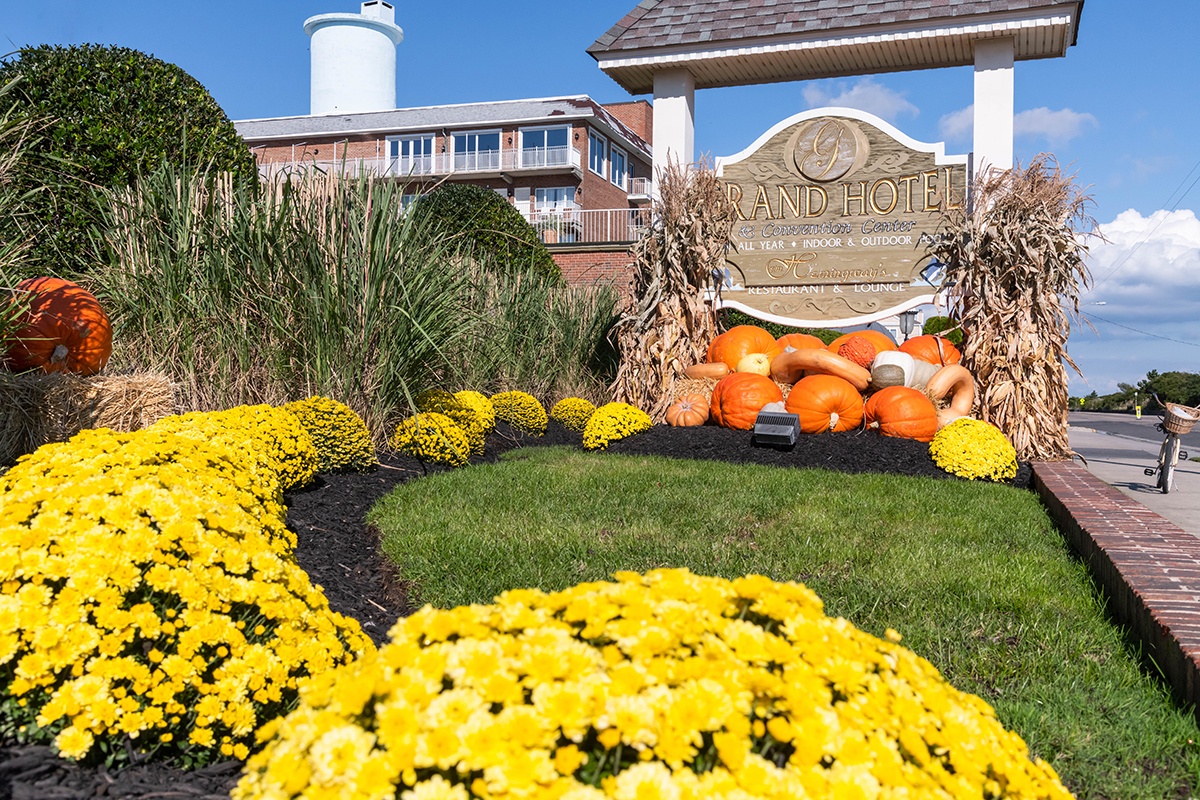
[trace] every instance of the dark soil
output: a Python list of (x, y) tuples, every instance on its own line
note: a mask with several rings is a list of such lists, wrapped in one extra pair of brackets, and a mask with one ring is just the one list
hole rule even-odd
[[(332, 609), (355, 618), (378, 645), (384, 643), (392, 623), (410, 611), (402, 575), (395, 574), (378, 552), (376, 535), (364, 522), (367, 510), (396, 485), (444, 469), (392, 454), (382, 454), (379, 469), (363, 474), (321, 475), (310, 487), (287, 494), (288, 524), (298, 537), (297, 558), (315, 582), (323, 587)], [(862, 432), (802, 436), (790, 450), (753, 445), (751, 434), (710, 426), (687, 428), (656, 426), (649, 431), (612, 444), (609, 449), (615, 453), (715, 460), (796, 468), (819, 468), (851, 473), (877, 472), (954, 479), (934, 464), (925, 444)], [(161, 764), (142, 764), (113, 769), (83, 767), (56, 757), (48, 747), (0, 745), (0, 797), (16, 800), (57, 800), (71, 798), (227, 798), (238, 778), (241, 762), (228, 762), (189, 772)], [(500, 424), (477, 463), (495, 461), (505, 451), (524, 446), (564, 445), (581, 446), (581, 437), (551, 420), (546, 435), (537, 439)], [(1013, 485), (1027, 489), (1031, 473), (1028, 465), (1022, 464)]]

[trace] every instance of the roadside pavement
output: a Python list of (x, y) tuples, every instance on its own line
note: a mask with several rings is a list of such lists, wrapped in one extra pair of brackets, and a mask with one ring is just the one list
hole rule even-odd
[[(1102, 432), (1092, 428), (1070, 425), (1068, 429), (1069, 442), (1073, 450), (1086, 460), (1086, 466), (1094, 475), (1195, 536), (1200, 537), (1200, 462), (1180, 461), (1176, 471), (1176, 486), (1166, 495), (1157, 486), (1157, 476), (1146, 476), (1142, 470), (1156, 466), (1161, 440), (1155, 442)], [(1189, 456), (1200, 457), (1200, 448), (1192, 447)]]

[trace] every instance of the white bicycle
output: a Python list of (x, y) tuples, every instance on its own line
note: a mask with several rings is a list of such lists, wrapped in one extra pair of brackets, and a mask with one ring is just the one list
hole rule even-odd
[(1148, 476), (1158, 475), (1157, 485), (1165, 495), (1175, 486), (1175, 472), (1179, 458), (1188, 459), (1188, 452), (1181, 450), (1180, 436), (1189, 433), (1200, 418), (1200, 409), (1159, 401), (1155, 395), (1155, 399), (1164, 409), (1162, 421), (1156, 425), (1156, 429), (1165, 434), (1156, 468), (1145, 468), (1144, 473)]

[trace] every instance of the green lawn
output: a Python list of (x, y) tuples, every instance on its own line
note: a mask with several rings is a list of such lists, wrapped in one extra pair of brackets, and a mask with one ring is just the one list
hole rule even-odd
[(954, 685), (990, 701), (1003, 722), (1024, 737), (1034, 754), (1049, 761), (1079, 798), (1187, 798), (1200, 790), (1200, 730), (1191, 714), (1174, 706), (1163, 686), (1146, 674), (1118, 628), (1107, 619), (1099, 593), (1032, 493), (998, 485), (890, 476), (853, 476), (839, 473), (587, 453), (565, 448), (529, 448), (511, 452), (500, 462), (437, 475), (397, 487), (369, 516), (382, 533), (384, 548), (420, 601), (443, 607), (487, 602), (504, 589), (531, 586), (553, 591), (581, 581), (605, 579), (615, 570), (677, 566), (726, 578), (751, 573), (806, 583), (824, 599), (827, 611), (879, 636), (890, 626), (903, 634), (905, 644), (935, 664)]

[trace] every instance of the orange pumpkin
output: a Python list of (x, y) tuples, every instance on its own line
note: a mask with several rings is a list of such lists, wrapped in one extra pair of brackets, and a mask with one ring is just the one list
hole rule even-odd
[(834, 339), (826, 348), (832, 352), (837, 353), (840, 347), (848, 341), (851, 337), (856, 336), (864, 337), (874, 346), (877, 353), (897, 349), (895, 342), (885, 333), (870, 329), (847, 333)]
[(65, 372), (92, 375), (100, 371), (108, 361), (112, 350), (112, 333), (110, 321), (94, 295), (76, 284), (59, 278), (39, 277), (22, 281), (15, 290), (30, 293), (30, 307), (20, 320), (21, 327), (14, 334), (14, 341), (6, 355), (6, 364), (16, 372), (40, 367), (46, 373)]
[(931, 334), (927, 334), (912, 338), (902, 343), (898, 349), (911, 355), (915, 358), (940, 366), (961, 363), (961, 354), (957, 347), (946, 338)]
[(789, 394), (785, 406), (787, 411), (798, 415), (801, 431), (805, 433), (840, 432), (854, 429), (861, 423), (863, 416), (863, 399), (860, 393), (849, 381), (834, 375), (817, 374), (804, 377), (794, 385)]
[(797, 350), (806, 349), (822, 349), (826, 346), (823, 340), (813, 335), (801, 333), (790, 333), (777, 338), (776, 343), (782, 351), (789, 346)]
[(849, 338), (837, 351), (839, 355), (869, 370), (876, 355), (876, 350), (873, 344), (865, 337), (855, 335)]
[(714, 388), (710, 405), (712, 418), (721, 426), (740, 430), (752, 430), (759, 411), (768, 403), (781, 401), (783, 397), (780, 387), (769, 378), (752, 373), (732, 373), (719, 381)]
[(763, 328), (751, 325), (739, 325), (714, 338), (708, 349), (707, 362), (723, 362), (732, 370), (736, 370), (739, 363), (745, 356), (754, 353), (766, 354), (769, 364), (782, 350), (773, 336)]
[(702, 425), (708, 420), (710, 412), (709, 400), (705, 395), (698, 393), (692, 393), (684, 396), (671, 405), (666, 412), (666, 420), (669, 425), (679, 427), (689, 427)]
[(938, 420), (936, 408), (927, 396), (919, 390), (902, 386), (890, 386), (875, 393), (865, 402), (864, 415), (866, 427), (877, 430), (885, 436), (914, 439), (923, 442), (931, 442), (938, 429)]

